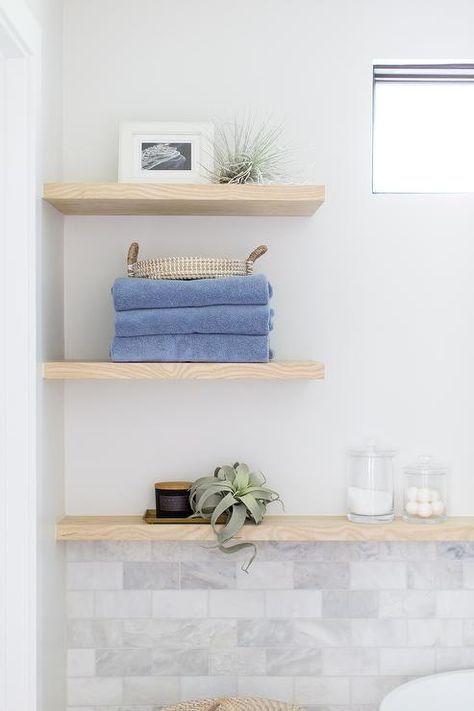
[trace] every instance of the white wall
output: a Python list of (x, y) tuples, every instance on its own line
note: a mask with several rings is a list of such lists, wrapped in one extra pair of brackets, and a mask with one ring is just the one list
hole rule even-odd
[(375, 434), (399, 448), (398, 464), (429, 451), (452, 464), (452, 513), (474, 513), (472, 422), (474, 405), (471, 370), (474, 357), (473, 196), (371, 195), (371, 65), (373, 58), (473, 58), (474, 4), (468, 0), (402, 0), (396, 3), (386, 0), (199, 0), (66, 0), (64, 50), (64, 177), (68, 180), (116, 180), (118, 121), (122, 120), (209, 120), (249, 111), (283, 120), (305, 178), (327, 184), (327, 202), (313, 219), (201, 218), (67, 218), (65, 230), (65, 308), (67, 358), (106, 358), (113, 325), (109, 291), (114, 275), (123, 274), (128, 243), (137, 239), (146, 255), (195, 253), (244, 256), (260, 242), (271, 248), (261, 264), (274, 285), (277, 316), (273, 341), (278, 357), (322, 359), (328, 366), (327, 382), (299, 383), (182, 382), (178, 383), (68, 383), (66, 387), (66, 503), (68, 513), (121, 513), (142, 511), (152, 500), (152, 482), (168, 478), (192, 478), (212, 470), (215, 464), (241, 459), (261, 469), (286, 500), (288, 513), (335, 513), (344, 511), (344, 450), (348, 445)]
[[(63, 386), (59, 383), (45, 383), (40, 379), (38, 385), (39, 424), (38, 431), (39, 454), (38, 463), (38, 711), (63, 711), (65, 706), (64, 563), (64, 548), (55, 542), (55, 523), (64, 511), (64, 431)], [(39, 137), (40, 162), (38, 195), (40, 196), (43, 182), (62, 179), (62, 0), (28, 0), (41, 29), (42, 44), (41, 130)], [(38, 246), (38, 361), (64, 357), (63, 264), (63, 218), (56, 210), (38, 200), (39, 217)]]

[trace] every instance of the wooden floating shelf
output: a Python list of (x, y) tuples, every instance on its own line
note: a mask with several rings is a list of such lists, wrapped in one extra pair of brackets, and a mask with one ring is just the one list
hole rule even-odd
[(44, 187), (43, 199), (65, 215), (199, 215), (232, 216), (312, 216), (325, 200), (325, 187), (312, 185), (230, 185), (208, 184), (118, 183), (47, 183)]
[(92, 379), (97, 380), (158, 380), (319, 380), (325, 378), (325, 365), (316, 361), (272, 361), (268, 363), (126, 363), (60, 361), (43, 363), (43, 374), (45, 379), (76, 380)]
[[(260, 526), (246, 524), (239, 534), (239, 539), (257, 541), (298, 541), (302, 542), (325, 541), (355, 542), (362, 541), (474, 541), (474, 517), (454, 517), (441, 524), (432, 525), (410, 524), (398, 519), (389, 524), (368, 525), (354, 524), (341, 516), (267, 516)], [(215, 538), (210, 526), (205, 524), (189, 525), (185, 524), (152, 525), (144, 523), (141, 516), (67, 516), (57, 523), (56, 532), (56, 540), (67, 541), (121, 540), (164, 541), (210, 541)]]

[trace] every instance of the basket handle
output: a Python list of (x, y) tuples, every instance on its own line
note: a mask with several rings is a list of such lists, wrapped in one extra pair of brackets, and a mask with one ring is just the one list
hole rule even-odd
[(129, 276), (133, 276), (133, 267), (137, 261), (138, 257), (139, 250), (139, 246), (137, 242), (133, 242), (130, 246), (128, 251), (127, 258), (127, 268)]
[(254, 263), (257, 259), (263, 255), (268, 251), (268, 247), (265, 245), (260, 245), (251, 252), (246, 261), (249, 262)]

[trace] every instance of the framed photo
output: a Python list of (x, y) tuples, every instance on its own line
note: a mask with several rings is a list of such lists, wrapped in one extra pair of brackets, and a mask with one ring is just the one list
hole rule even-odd
[(125, 122), (120, 124), (118, 182), (183, 182), (194, 183), (209, 182), (209, 172), (213, 166), (213, 143), (214, 127), (212, 123), (199, 123)]

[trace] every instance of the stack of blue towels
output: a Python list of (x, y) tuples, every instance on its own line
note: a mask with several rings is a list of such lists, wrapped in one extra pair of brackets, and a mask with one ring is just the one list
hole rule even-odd
[(115, 322), (115, 334), (111, 349), (111, 360), (118, 362), (268, 362), (272, 356), (269, 346), (269, 333), (272, 327), (273, 312), (269, 305), (272, 289), (265, 275), (260, 274), (248, 276), (194, 280), (190, 281), (131, 278), (120, 278), (115, 281), (112, 291), (116, 313)]

